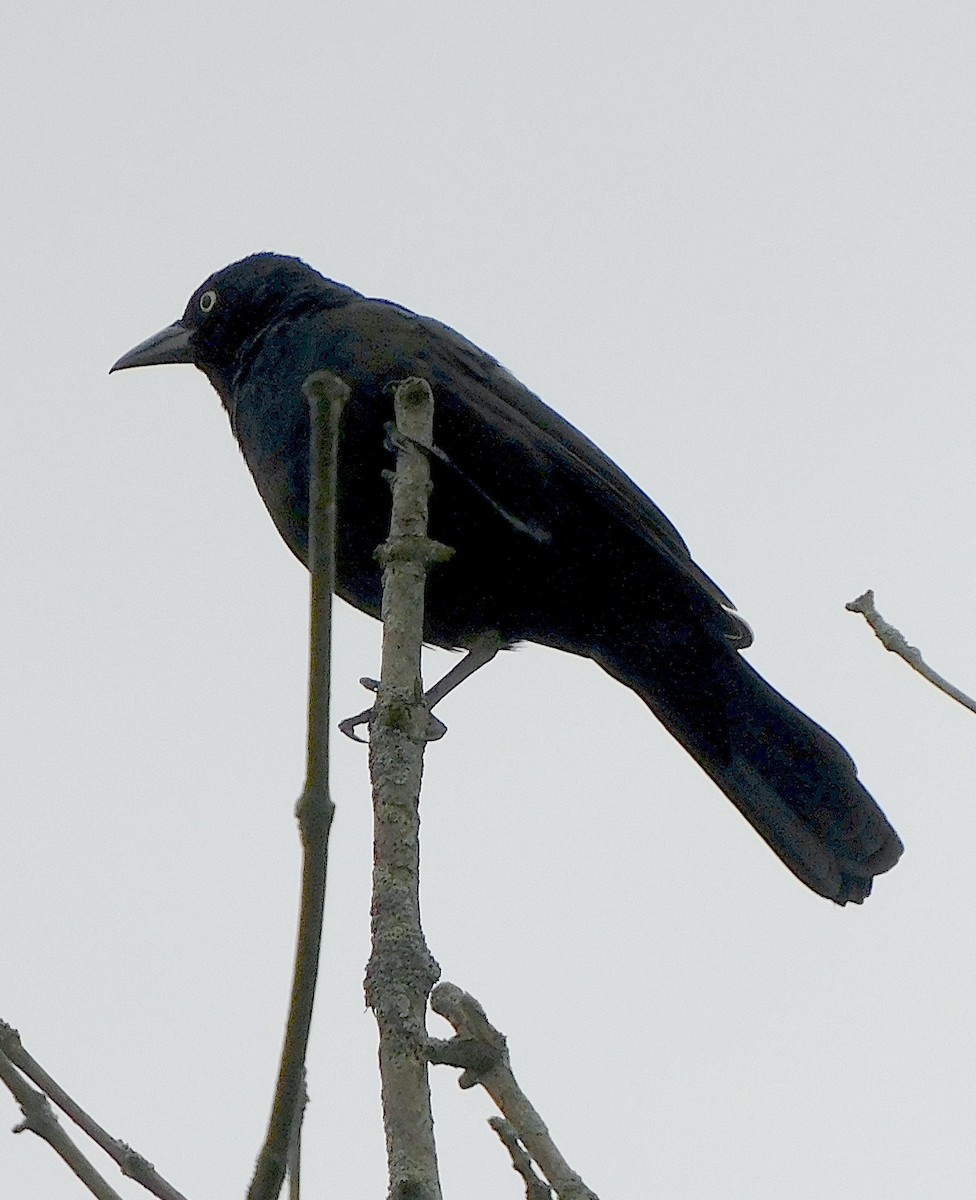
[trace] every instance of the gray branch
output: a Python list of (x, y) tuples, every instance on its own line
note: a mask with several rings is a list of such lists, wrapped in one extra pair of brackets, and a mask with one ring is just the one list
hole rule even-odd
[(365, 978), (366, 1001), (377, 1019), (383, 1113), (390, 1182), (389, 1200), (441, 1200), (430, 1104), (425, 1016), (428, 996), (440, 973), (423, 937), (419, 905), (419, 800), (424, 746), (429, 734), (429, 712), (424, 700), (420, 674), (424, 589), (429, 566), (446, 558), (451, 551), (426, 537), (430, 473), (428, 457), (417, 445), (432, 445), (433, 399), (429, 385), (421, 379), (407, 379), (396, 388), (395, 413), (399, 432), (390, 535), (376, 553), (383, 568), (383, 639), (381, 680), (370, 722), (370, 761), (374, 814), (374, 855), (372, 911), (372, 950)]
[(898, 629), (888, 623), (875, 608), (873, 591), (869, 590), (845, 605), (848, 611), (862, 614), (884, 647), (902, 658), (929, 682), (972, 712), (976, 712), (976, 702), (926, 664), (917, 648), (910, 645)]
[[(462, 1045), (472, 1042), (481, 1044), (491, 1065), (484, 1067), (468, 1065), (459, 1080), (462, 1089), (481, 1084), (513, 1128), (519, 1141), (540, 1169), (559, 1200), (599, 1200), (596, 1195), (571, 1168), (555, 1145), (542, 1118), (521, 1089), (512, 1071), (505, 1037), (488, 1021), (483, 1008), (476, 999), (453, 984), (441, 983), (432, 991), (430, 1006), (453, 1026)], [(432, 1041), (429, 1048), (432, 1062), (449, 1061), (445, 1054), (445, 1043)]]
[(310, 669), (306, 781), (296, 808), (304, 854), (298, 938), (291, 999), (277, 1084), (268, 1129), (248, 1193), (248, 1200), (277, 1200), (289, 1161), (300, 1161), (299, 1127), (304, 1111), (304, 1068), (318, 971), (323, 922), (329, 836), (334, 810), (328, 787), (329, 759), (332, 596), (334, 592), (337, 458), (338, 435), (341, 412), (350, 392), (347, 384), (324, 370), (308, 376), (302, 388), (310, 409), (309, 569), (310, 573)]
[[(14, 1132), (30, 1131), (47, 1141), (78, 1177), (99, 1200), (119, 1200), (118, 1194), (99, 1173), (61, 1126), (51, 1107), (52, 1102), (107, 1154), (115, 1161), (123, 1175), (130, 1177), (160, 1200), (185, 1200), (181, 1193), (158, 1174), (152, 1164), (121, 1140), (113, 1137), (90, 1116), (24, 1048), (18, 1030), (0, 1020), (0, 1078), (17, 1100), (26, 1119)], [(23, 1076), (35, 1083), (40, 1091), (29, 1086)]]
[(535, 1171), (531, 1157), (526, 1151), (519, 1140), (513, 1125), (502, 1117), (492, 1117), (488, 1122), (508, 1151), (512, 1161), (513, 1168), (524, 1181), (526, 1189), (526, 1200), (552, 1200), (552, 1192), (548, 1185)]

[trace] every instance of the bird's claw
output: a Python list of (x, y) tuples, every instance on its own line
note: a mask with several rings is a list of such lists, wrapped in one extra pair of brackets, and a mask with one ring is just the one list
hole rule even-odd
[[(339, 730), (350, 739), (363, 744), (368, 744), (368, 739), (360, 737), (356, 731), (361, 726), (369, 726), (374, 711), (370, 709), (345, 719), (339, 723)], [(447, 726), (432, 714), (428, 714), (428, 722), (425, 737), (425, 741), (433, 741), (441, 739), (447, 733)]]
[(372, 716), (372, 708), (353, 716), (346, 718), (340, 722), (338, 728), (345, 736), (353, 740), (362, 744), (368, 744), (368, 740), (359, 736), (356, 731), (358, 727), (369, 724)]
[[(362, 744), (368, 744), (368, 740), (359, 736), (357, 729), (362, 726), (369, 726), (375, 709), (371, 708), (350, 717), (346, 718), (340, 722), (338, 728), (347, 737)], [(432, 741), (441, 739), (447, 733), (447, 726), (428, 711), (425, 741)], [(359, 681), (362, 686), (375, 694), (379, 692), (380, 684), (378, 680), (368, 677), (362, 677)]]
[[(349, 738), (362, 744), (368, 744), (367, 739), (360, 737), (356, 731), (360, 726), (368, 725), (371, 719), (373, 710), (371, 708), (353, 716), (346, 718), (340, 722), (338, 727), (343, 734)], [(379, 691), (380, 681), (370, 677), (360, 677), (359, 684), (375, 694)]]

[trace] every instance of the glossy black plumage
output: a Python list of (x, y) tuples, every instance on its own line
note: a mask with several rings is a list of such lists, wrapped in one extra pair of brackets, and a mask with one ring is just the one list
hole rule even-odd
[(392, 413), (391, 383), (415, 374), (429, 379), (436, 401), (431, 535), (456, 549), (452, 560), (432, 573), (428, 587), (426, 637), (436, 645), (465, 648), (490, 631), (511, 642), (530, 640), (591, 658), (636, 693), (727, 794), (796, 875), (815, 891), (841, 904), (866, 898), (873, 876), (895, 865), (902, 843), (856, 776), (854, 765), (839, 743), (775, 691), (739, 654), (752, 637), (716, 584), (693, 562), (680, 535), (648, 497), (595, 446), (482, 351), (448, 327), (384, 301), (373, 300), (325, 278), (297, 259), (261, 253), (215, 273), (193, 294), (181, 319), (120, 359), (113, 369), (167, 362), (192, 362), (205, 372), (220, 396), (255, 482), (284, 540), (304, 562), (307, 536), (308, 420), (300, 385), (310, 372), (325, 368), (344, 378), (353, 391), (343, 419), (340, 459), (338, 593), (357, 607), (378, 616), (380, 579), (373, 553), (388, 531), (389, 493), (380, 473), (391, 464), (383, 430)]

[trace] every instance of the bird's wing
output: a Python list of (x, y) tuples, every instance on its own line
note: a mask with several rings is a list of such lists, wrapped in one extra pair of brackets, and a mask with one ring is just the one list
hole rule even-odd
[[(712, 599), (727, 610), (735, 606), (713, 580), (693, 561), (684, 540), (664, 513), (604, 452), (521, 383), (496, 360), (454, 330), (433, 319), (408, 314), (422, 325), (425, 346), (424, 357), (435, 382), (449, 389), (511, 443), (520, 444), (527, 452), (545, 457), (548, 467), (569, 476), (575, 486), (584, 488), (589, 498), (599, 500), (611, 520), (620, 522), (699, 585)], [(736, 643), (743, 647), (752, 640), (746, 624), (732, 616)], [(462, 465), (474, 473), (474, 483), (484, 486), (477, 476), (478, 463), (476, 459)]]

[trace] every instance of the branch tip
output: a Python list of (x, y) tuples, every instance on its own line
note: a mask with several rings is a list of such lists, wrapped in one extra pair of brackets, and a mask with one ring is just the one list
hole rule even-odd
[(900, 657), (935, 687), (972, 712), (976, 712), (976, 701), (939, 674), (925, 662), (918, 648), (911, 645), (900, 631), (884, 619), (875, 607), (873, 590), (869, 589), (846, 605), (846, 610), (863, 615), (885, 649)]

